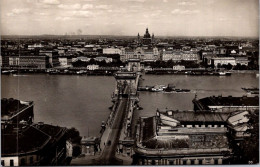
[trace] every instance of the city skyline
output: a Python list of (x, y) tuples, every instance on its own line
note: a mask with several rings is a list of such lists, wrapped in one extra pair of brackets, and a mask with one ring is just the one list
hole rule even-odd
[(96, 0), (76, 0), (72, 1), (66, 0), (21, 0), (17, 1), (11, 0), (1, 0), (1, 35), (41, 35), (45, 34), (54, 35), (115, 35), (135, 36), (138, 32), (142, 37), (147, 26), (151, 34), (153, 33), (157, 36), (233, 36), (258, 37), (258, 0), (253, 0), (246, 1), (240, 0), (230, 0), (226, 1), (222, 0), (193, 0), (189, 1), (177, 0), (113, 0), (106, 1)]

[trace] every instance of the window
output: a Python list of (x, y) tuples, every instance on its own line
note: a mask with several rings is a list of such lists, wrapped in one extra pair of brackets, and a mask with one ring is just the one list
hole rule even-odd
[(214, 159), (214, 164), (218, 164), (218, 159)]
[(194, 160), (190, 160), (192, 166), (193, 164), (194, 166)]
[(187, 161), (185, 160), (183, 160), (183, 165), (186, 165), (187, 163)]
[(173, 165), (173, 161), (169, 161), (169, 165)]
[(3, 160), (1, 160), (1, 165), (4, 166), (5, 166), (5, 161)]
[(199, 160), (199, 164), (202, 165), (202, 160)]
[(10, 166), (14, 166), (14, 160), (10, 160)]

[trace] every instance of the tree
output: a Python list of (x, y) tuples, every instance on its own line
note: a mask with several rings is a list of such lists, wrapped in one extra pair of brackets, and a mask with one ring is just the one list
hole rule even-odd
[(102, 62), (98, 62), (98, 65), (103, 66), (103, 67), (107, 65), (106, 61), (104, 60), (100, 61)]
[(80, 61), (82, 60), (77, 60), (77, 61), (72, 63), (73, 67), (86, 67), (88, 64), (88, 62)]
[(92, 57), (89, 62), (89, 64), (96, 64), (96, 62)]
[(80, 144), (81, 140), (82, 136), (81, 138), (79, 131), (75, 128), (73, 127), (70, 129), (68, 129), (67, 134), (68, 134), (68, 138), (72, 140), (70, 141), (74, 144)]
[(79, 156), (81, 153), (81, 147), (77, 145), (73, 146), (72, 156), (75, 157)]
[(166, 65), (168, 68), (172, 68), (174, 64), (175, 63), (171, 60), (173, 59), (171, 59), (167, 61)]
[(241, 67), (241, 70), (247, 70), (247, 66), (243, 64)]
[(231, 70), (233, 66), (229, 63), (228, 64), (226, 67), (227, 70)]
[(242, 163), (251, 163), (255, 164), (259, 163), (259, 111), (255, 111), (254, 113), (248, 115), (247, 117), (249, 118), (248, 125), (247, 133), (251, 134), (250, 135), (250, 137), (245, 138), (245, 139), (241, 144), (240, 146), (241, 150), (241, 154), (242, 160), (241, 158)]
[(233, 68), (236, 70), (240, 70), (241, 68), (241, 64), (239, 63)]
[(217, 68), (221, 68), (221, 64), (219, 62), (217, 65)]

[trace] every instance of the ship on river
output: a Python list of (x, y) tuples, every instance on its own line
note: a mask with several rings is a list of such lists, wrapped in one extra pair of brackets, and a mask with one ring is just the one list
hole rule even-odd
[(259, 94), (259, 88), (254, 87), (252, 88), (240, 88), (242, 89), (248, 93), (253, 94)]
[(168, 86), (163, 85), (147, 86), (142, 86), (138, 87), (138, 91), (144, 91), (157, 92), (172, 93), (188, 93), (192, 91), (188, 89), (182, 89), (176, 88), (174, 85), (170, 84), (166, 85)]

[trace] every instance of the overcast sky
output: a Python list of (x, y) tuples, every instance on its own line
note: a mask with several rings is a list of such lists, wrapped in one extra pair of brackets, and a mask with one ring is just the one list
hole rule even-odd
[(1, 12), (1, 35), (31, 35), (52, 34), (56, 35), (73, 34), (96, 35), (137, 35), (138, 32), (143, 35), (147, 26), (150, 32), (156, 35), (182, 36), (249, 36), (254, 37), (258, 36), (258, 10), (259, 5), (258, 0), (1, 0), (0, 8)]

